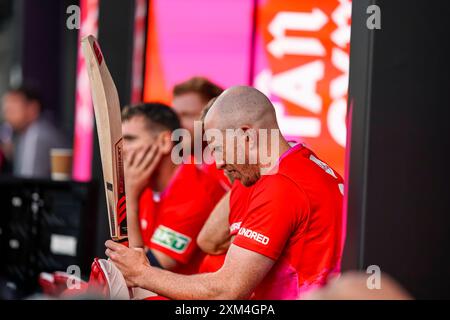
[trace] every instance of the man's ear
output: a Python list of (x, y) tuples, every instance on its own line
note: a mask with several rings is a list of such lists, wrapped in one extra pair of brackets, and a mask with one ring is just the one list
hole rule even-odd
[(171, 153), (173, 145), (173, 143), (171, 139), (171, 132), (169, 131), (164, 131), (160, 133), (158, 137), (158, 145), (159, 143), (160, 150), (164, 155), (169, 154)]

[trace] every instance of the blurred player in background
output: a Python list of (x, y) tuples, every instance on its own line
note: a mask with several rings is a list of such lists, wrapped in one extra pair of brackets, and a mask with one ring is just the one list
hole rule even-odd
[(171, 136), (172, 132), (180, 128), (180, 121), (173, 109), (165, 105), (156, 103), (148, 103), (124, 108), (122, 115), (122, 131), (124, 140), (125, 166), (127, 201), (127, 210), (130, 247), (145, 247), (151, 264), (166, 269), (185, 274), (196, 273), (203, 256), (196, 243), (197, 236), (205, 221), (216, 204), (225, 192), (218, 181), (207, 174), (194, 164), (175, 164), (171, 158), (173, 143)]
[(220, 95), (224, 90), (204, 77), (194, 77), (174, 86), (173, 91), (173, 97), (172, 104), (175, 111), (179, 116), (182, 127), (190, 131), (192, 139), (194, 136), (194, 121), (199, 120), (202, 111), (207, 103), (212, 99)]
[[(223, 91), (223, 89), (206, 78), (197, 76), (187, 80), (174, 86), (173, 91), (173, 97), (172, 104), (175, 111), (180, 118), (181, 126), (189, 131), (192, 140), (184, 142), (190, 144), (190, 150), (194, 150), (194, 139), (195, 135), (194, 128), (194, 122), (200, 120), (202, 111), (210, 101), (220, 95)], [(226, 190), (230, 190), (230, 183), (226, 176), (222, 172), (217, 170), (215, 163), (208, 164), (203, 161), (205, 159), (195, 159), (195, 155), (192, 151), (192, 160), (199, 164), (201, 168), (220, 182)], [(202, 147), (206, 148), (206, 143), (202, 142)], [(195, 137), (198, 139), (201, 137)]]
[[(202, 121), (207, 112), (215, 100), (223, 91), (223, 89), (206, 78), (197, 76), (187, 80), (174, 86), (172, 103), (174, 109), (180, 117), (182, 127), (189, 131), (192, 139), (185, 142), (190, 144), (191, 150), (194, 150), (194, 121)], [(222, 208), (230, 206), (228, 204), (230, 196), (229, 192), (232, 182), (223, 171), (218, 171), (215, 163), (207, 164), (201, 159), (196, 160), (201, 163), (200, 168), (218, 180), (227, 192), (217, 205), (213, 212), (221, 212), (212, 215), (207, 219), (212, 221), (208, 222), (208, 226), (217, 224), (216, 218), (221, 219), (226, 219), (226, 230), (228, 230), (228, 214), (224, 217)], [(200, 248), (207, 254), (202, 263), (200, 269), (201, 272), (216, 270), (223, 262), (224, 254), (218, 254), (210, 249), (210, 244), (216, 243), (224, 238), (218, 227), (214, 226), (214, 232), (204, 232), (202, 237), (197, 240)], [(201, 147), (206, 148), (207, 144), (203, 141)], [(206, 230), (212, 230), (212, 227), (207, 227)], [(202, 126), (202, 134), (204, 132)]]

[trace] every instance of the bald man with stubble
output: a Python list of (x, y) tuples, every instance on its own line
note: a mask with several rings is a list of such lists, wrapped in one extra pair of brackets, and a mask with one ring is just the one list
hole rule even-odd
[[(343, 182), (341, 177), (308, 148), (300, 145), (291, 148), (280, 132), (273, 106), (267, 97), (254, 88), (243, 86), (231, 87), (219, 96), (204, 118), (205, 134), (219, 169), (225, 170), (246, 187), (251, 187), (238, 221), (229, 221), (234, 227), (234, 236), (223, 265), (217, 272), (185, 276), (150, 266), (144, 251), (139, 249), (131, 249), (108, 240), (106, 253), (121, 271), (130, 287), (140, 287), (172, 299), (296, 299), (310, 289), (322, 286), (326, 283), (328, 276), (339, 272), (342, 249), (342, 202)], [(227, 139), (231, 131), (235, 135)]]

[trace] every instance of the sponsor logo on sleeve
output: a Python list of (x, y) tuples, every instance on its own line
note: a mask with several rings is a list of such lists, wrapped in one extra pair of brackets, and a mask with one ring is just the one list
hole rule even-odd
[(262, 234), (249, 229), (244, 228), (240, 228), (238, 234), (248, 238), (251, 239), (252, 239), (264, 245), (266, 245), (269, 243), (270, 239), (270, 238)]
[(181, 253), (185, 252), (190, 242), (191, 242), (191, 238), (175, 231), (162, 225), (160, 225), (155, 231), (152, 237), (151, 242), (152, 242), (168, 249), (177, 253)]
[(239, 230), (242, 222), (237, 222), (233, 223), (230, 227), (230, 233), (231, 233), (235, 232)]

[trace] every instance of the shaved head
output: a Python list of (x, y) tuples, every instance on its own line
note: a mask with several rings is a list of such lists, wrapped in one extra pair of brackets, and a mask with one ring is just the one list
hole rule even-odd
[(274, 107), (268, 98), (261, 92), (254, 88), (246, 86), (236, 86), (228, 89), (221, 94), (216, 100), (208, 112), (205, 117), (205, 127), (213, 128), (221, 130), (226, 129), (235, 129), (244, 126), (257, 129), (262, 128), (269, 129), (278, 128)]
[(265, 172), (272, 172), (281, 154), (287, 150), (289, 146), (279, 131), (274, 107), (268, 98), (262, 93), (254, 88), (246, 86), (236, 86), (228, 89), (221, 94), (211, 106), (204, 119), (205, 134), (218, 168), (225, 170), (230, 177), (240, 180), (244, 186), (250, 186), (257, 182)]

